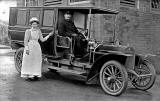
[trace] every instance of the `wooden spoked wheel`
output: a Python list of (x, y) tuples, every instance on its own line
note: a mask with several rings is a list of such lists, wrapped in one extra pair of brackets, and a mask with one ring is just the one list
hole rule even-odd
[(109, 61), (105, 63), (104, 64), (101, 69), (100, 72), (100, 73), (99, 77), (101, 86), (105, 93), (109, 94), (110, 95), (118, 96), (119, 95), (124, 91), (125, 91), (126, 88), (128, 83), (128, 77), (126, 69), (118, 62), (116, 61)]
[(19, 48), (16, 52), (14, 58), (16, 71), (17, 70), (20, 74), (22, 65), (23, 54), (24, 48)]

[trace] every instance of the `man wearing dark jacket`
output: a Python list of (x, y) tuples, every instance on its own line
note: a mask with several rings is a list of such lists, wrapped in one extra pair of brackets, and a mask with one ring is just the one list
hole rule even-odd
[(83, 55), (84, 54), (82, 48), (82, 47), (79, 36), (80, 34), (76, 27), (74, 23), (71, 19), (72, 17), (72, 13), (69, 11), (68, 11), (64, 13), (64, 21), (60, 22), (58, 25), (58, 32), (60, 36), (65, 36), (69, 37), (73, 39), (72, 42), (73, 46), (71, 47), (75, 50), (73, 52), (75, 56), (76, 55), (78, 54), (79, 55)]

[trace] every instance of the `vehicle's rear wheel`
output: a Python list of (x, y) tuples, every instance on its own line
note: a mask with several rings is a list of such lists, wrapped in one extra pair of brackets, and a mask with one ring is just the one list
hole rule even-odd
[(135, 77), (133, 81), (132, 80), (132, 85), (136, 88), (142, 90), (146, 90), (150, 89), (153, 85), (155, 81), (156, 75), (156, 73), (153, 65), (147, 61), (144, 61), (140, 63), (138, 67), (137, 65), (135, 68), (135, 72), (139, 75), (144, 75), (141, 77)]
[(117, 96), (121, 94), (122, 94), (123, 90), (124, 92), (128, 84), (128, 75), (126, 70), (119, 62), (115, 61), (109, 61), (105, 63), (104, 64), (101, 69), (100, 72), (99, 78), (100, 80), (100, 84), (105, 93), (112, 95)]
[(16, 53), (14, 57), (15, 65), (16, 69), (20, 74), (22, 65), (23, 54), (24, 48), (19, 48), (16, 52)]

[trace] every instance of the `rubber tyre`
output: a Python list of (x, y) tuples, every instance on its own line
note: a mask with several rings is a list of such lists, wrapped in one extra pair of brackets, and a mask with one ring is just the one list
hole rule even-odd
[(16, 52), (14, 57), (15, 67), (16, 69), (20, 74), (22, 65), (23, 54), (24, 48), (19, 48)]
[[(126, 70), (123, 65), (122, 66), (119, 62), (112, 60), (113, 61), (109, 61), (105, 63), (104, 64), (101, 69), (100, 72), (99, 76), (100, 84), (104, 92), (110, 95), (114, 96), (118, 96), (122, 94), (126, 89), (128, 84), (128, 74)], [(113, 73), (113, 71), (111, 72), (114, 74), (117, 74), (115, 75), (116, 79), (115, 82), (111, 82), (112, 79), (109, 79), (113, 77), (109, 76), (106, 74), (104, 73), (109, 73), (110, 68), (112, 70), (111, 67), (114, 68), (112, 67), (117, 68), (113, 70), (116, 71)], [(113, 83), (113, 85), (116, 85), (115, 88), (117, 85), (117, 90), (112, 90), (111, 85), (108, 84), (111, 83), (109, 84)], [(118, 88), (117, 84), (119, 83), (119, 88)], [(118, 77), (119, 78), (121, 77), (121, 81), (120, 78), (118, 81)], [(107, 78), (104, 77), (106, 76)]]
[[(150, 80), (148, 81), (149, 82), (144, 85), (140, 85), (138, 84), (138, 80), (134, 80), (132, 81), (132, 85), (136, 88), (140, 90), (146, 90), (150, 89), (153, 85), (155, 81), (156, 77), (156, 74), (154, 66), (149, 62), (145, 60), (146, 61), (141, 62), (139, 65), (139, 68), (141, 66), (145, 66), (145, 69), (147, 69), (146, 73), (148, 71), (147, 75), (149, 73), (153, 74), (150, 76)], [(144, 74), (142, 73), (138, 73), (139, 71), (137, 71), (138, 69), (137, 70), (138, 67), (135, 67), (135, 72), (137, 73), (140, 75), (140, 74)], [(134, 78), (137, 79), (139, 78)]]

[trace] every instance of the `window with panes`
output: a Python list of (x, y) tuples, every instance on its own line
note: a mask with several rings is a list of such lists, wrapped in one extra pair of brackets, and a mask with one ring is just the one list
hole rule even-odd
[(72, 3), (81, 2), (87, 1), (91, 1), (89, 0), (69, 0), (71, 4)]
[(38, 6), (39, 0), (25, 0), (25, 6)]
[(132, 7), (135, 7), (136, 5), (136, 0), (120, 0), (120, 5), (128, 6)]
[(151, 0), (151, 7), (154, 9), (160, 9), (160, 0)]
[(15, 24), (20, 25), (25, 25), (26, 23), (26, 21), (27, 17), (26, 19), (27, 11), (26, 9), (19, 9), (17, 12), (17, 23)]
[(62, 4), (62, 0), (43, 0), (43, 5), (46, 6), (53, 5)]
[(54, 10), (51, 10), (45, 9), (43, 13), (43, 22), (42, 26), (45, 27), (53, 27), (55, 22), (54, 20), (55, 16), (55, 14)]

